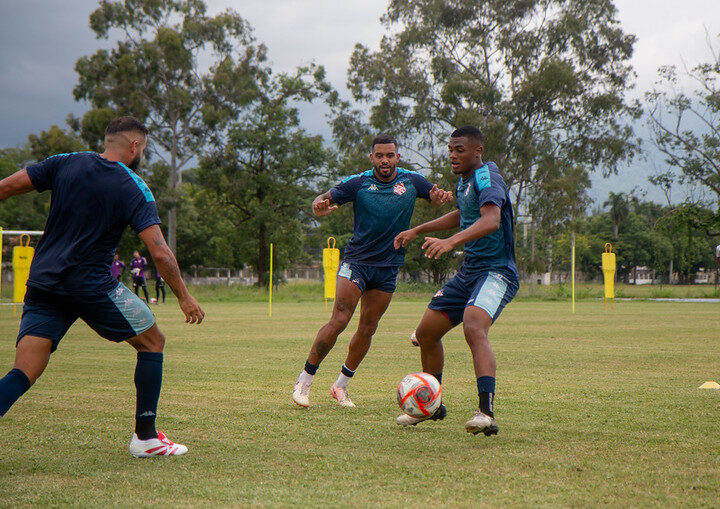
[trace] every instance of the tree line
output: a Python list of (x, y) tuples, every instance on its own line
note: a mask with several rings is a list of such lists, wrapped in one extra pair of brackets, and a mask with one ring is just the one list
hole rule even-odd
[[(155, 194), (165, 233), (182, 267), (252, 267), (263, 284), (267, 278), (269, 242), (273, 243), (278, 268), (318, 260), (325, 237), (334, 235), (342, 248), (351, 236), (352, 212), (348, 206), (319, 223), (310, 215), (311, 198), (334, 184), (340, 177), (368, 168), (369, 141), (379, 132), (393, 133), (400, 141), (404, 167), (421, 171), (443, 188), (455, 189), (445, 154), (448, 134), (458, 125), (477, 124), (486, 134), (485, 159), (496, 161), (513, 193), (516, 210), (516, 245), (520, 270), (527, 274), (567, 267), (569, 234), (575, 232), (580, 270), (594, 277), (603, 243), (613, 241), (622, 271), (644, 264), (663, 274), (675, 270), (687, 276), (701, 266), (712, 266), (712, 244), (720, 238), (720, 89), (716, 83), (720, 70), (717, 57), (686, 72), (703, 85), (694, 91), (677, 92), (681, 72), (671, 67), (660, 69), (658, 88), (647, 92), (644, 102), (628, 100), (633, 74), (630, 63), (635, 37), (622, 31), (612, 0), (391, 0), (381, 22), (388, 29), (376, 50), (357, 44), (348, 62), (347, 99), (329, 83), (319, 62), (301, 66), (289, 72), (275, 72), (268, 61), (268, 48), (255, 39), (251, 25), (232, 9), (210, 17), (203, 0), (104, 0), (90, 15), (90, 26), (99, 39), (118, 41), (77, 61), (74, 97), (90, 106), (81, 118), (69, 117), (67, 129), (54, 126), (29, 137), (25, 145), (0, 150), (0, 177), (56, 153), (100, 149), (106, 122), (120, 114), (134, 115), (151, 129), (149, 155), (140, 172)], [(644, 149), (631, 127), (644, 119), (651, 126), (652, 142), (667, 156), (667, 171), (652, 178), (669, 196), (665, 207), (625, 194), (611, 194), (603, 209), (592, 209), (588, 193), (592, 173), (613, 174)], [(0, 205), (0, 224), (15, 228), (42, 229), (50, 197), (38, 195)], [(408, 252), (406, 271), (414, 278), (439, 282), (456, 266), (457, 258), (427, 262), (416, 244)], [(332, 140), (309, 133), (302, 124), (297, 105), (308, 102), (328, 110)], [(681, 205), (671, 205), (670, 193), (680, 183), (693, 191)], [(118, 250), (123, 257), (140, 246), (133, 235), (126, 234)], [(421, 222), (439, 212), (419, 203), (413, 221)]]

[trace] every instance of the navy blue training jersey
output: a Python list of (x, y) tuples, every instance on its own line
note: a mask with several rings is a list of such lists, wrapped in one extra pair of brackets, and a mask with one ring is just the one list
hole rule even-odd
[(44, 290), (62, 294), (82, 294), (105, 293), (117, 286), (117, 280), (111, 276), (110, 267), (121, 236), (128, 224), (138, 233), (152, 225), (160, 223), (153, 195), (143, 180), (122, 163), (109, 161), (92, 152), (56, 155), (27, 168), (28, 175), (37, 192), (52, 190), (51, 203), (44, 233), (35, 251), (27, 284)]
[(401, 232), (408, 229), (416, 198), (429, 198), (429, 193), (433, 186), (424, 176), (417, 172), (397, 168), (397, 176), (390, 182), (383, 182), (377, 179), (373, 169), (346, 178), (330, 190), (333, 201), (339, 205), (354, 201), (354, 225), (353, 236), (344, 250), (344, 260), (365, 265), (390, 267), (401, 266), (404, 262), (405, 248), (394, 249), (394, 238)]
[(467, 229), (481, 217), (480, 209), (484, 204), (491, 203), (497, 205), (501, 210), (500, 228), (494, 232), (464, 245), (465, 257), (465, 263), (469, 268), (490, 269), (500, 270), (511, 276), (518, 276), (515, 260), (513, 229), (513, 212), (508, 190), (494, 162), (487, 162), (467, 179), (460, 179), (456, 187), (457, 206), (460, 211), (460, 226), (461, 230)]

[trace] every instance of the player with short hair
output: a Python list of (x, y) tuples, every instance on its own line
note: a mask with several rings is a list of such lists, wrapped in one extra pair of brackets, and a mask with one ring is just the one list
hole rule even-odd
[[(401, 233), (395, 239), (395, 247), (405, 246), (420, 234), (460, 227), (460, 231), (446, 239), (426, 237), (423, 246), (426, 257), (435, 259), (464, 245), (465, 259), (457, 274), (434, 295), (416, 331), (416, 336), (421, 348), (422, 370), (433, 375), (441, 382), (444, 363), (442, 337), (455, 326), (462, 323), (465, 337), (472, 353), (480, 407), (465, 425), (467, 431), (474, 434), (483, 433), (487, 436), (497, 433), (499, 429), (494, 418), (493, 408), (496, 368), (495, 357), (488, 340), (488, 331), (505, 306), (515, 295), (519, 287), (519, 279), (515, 261), (512, 206), (507, 188), (495, 163), (482, 161), (483, 137), (480, 130), (472, 126), (465, 126), (453, 131), (449, 143), (449, 157), (453, 173), (461, 177), (456, 188), (457, 210)], [(400, 426), (415, 425), (427, 419), (440, 420), (446, 416), (446, 408), (442, 405), (431, 417), (415, 418), (404, 414), (395, 419)]]
[(119, 255), (115, 253), (114, 258), (110, 268), (111, 274), (119, 283), (121, 280), (122, 274), (126, 267), (124, 263), (119, 259)]
[(353, 236), (344, 250), (344, 259), (338, 271), (335, 300), (331, 319), (319, 330), (304, 367), (293, 389), (292, 400), (303, 408), (309, 406), (309, 393), (313, 378), (321, 362), (334, 346), (338, 336), (346, 327), (352, 317), (358, 301), (362, 300), (358, 329), (350, 341), (348, 354), (337, 380), (329, 390), (341, 407), (355, 407), (348, 394), (347, 388), (351, 378), (368, 351), (379, 321), (389, 304), (396, 287), (396, 280), (399, 268), (404, 262), (404, 248), (397, 249), (392, 245), (396, 235), (408, 227), (417, 197), (427, 199), (434, 205), (439, 206), (452, 199), (452, 193), (439, 189), (419, 173), (396, 167), (400, 158), (395, 137), (380, 134), (372, 142), (370, 158), (374, 168), (365, 172), (347, 177), (329, 191), (316, 197), (312, 205), (315, 216), (324, 217), (345, 203), (353, 201), (354, 207), (354, 225)]
[(116, 342), (126, 342), (138, 351), (134, 378), (137, 394), (135, 429), (130, 445), (130, 453), (137, 457), (185, 454), (187, 447), (173, 443), (154, 427), (161, 387), (164, 337), (148, 306), (110, 274), (109, 266), (124, 230), (129, 224), (147, 247), (155, 263), (177, 297), (179, 305), (189, 323), (201, 323), (205, 314), (183, 282), (174, 254), (167, 245), (159, 226), (160, 221), (152, 192), (133, 170), (137, 168), (145, 150), (148, 131), (143, 124), (131, 117), (118, 117), (108, 124), (105, 135), (105, 151), (101, 154), (86, 152), (57, 155), (19, 171), (0, 181), (0, 200), (35, 190), (52, 192), (52, 199), (44, 234), (39, 242), (31, 265), (13, 368), (0, 382), (0, 419), (33, 384), (44, 371), (52, 354), (71, 325), (80, 318), (105, 339)]
[(134, 291), (137, 296), (138, 294), (138, 289), (142, 288), (145, 297), (145, 301), (149, 303), (149, 300), (144, 272), (144, 269), (147, 265), (147, 260), (140, 255), (139, 251), (133, 251), (133, 258), (130, 263)]

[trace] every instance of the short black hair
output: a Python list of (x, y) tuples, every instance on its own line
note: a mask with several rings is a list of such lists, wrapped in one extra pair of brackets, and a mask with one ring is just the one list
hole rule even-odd
[(458, 128), (451, 134), (451, 138), (466, 137), (474, 141), (480, 145), (482, 145), (484, 141), (484, 137), (482, 133), (478, 128), (474, 126), (467, 125)]
[(375, 145), (380, 144), (394, 144), (397, 150), (398, 144), (397, 140), (393, 136), (386, 134), (380, 134), (375, 137), (371, 145), (371, 150), (374, 150)]
[(125, 132), (142, 132), (146, 137), (149, 131), (145, 125), (135, 118), (130, 116), (121, 116), (113, 119), (108, 125), (105, 132), (105, 136)]

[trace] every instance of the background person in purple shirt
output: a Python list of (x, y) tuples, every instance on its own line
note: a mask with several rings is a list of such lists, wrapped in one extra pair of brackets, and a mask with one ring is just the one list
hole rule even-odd
[(133, 281), (133, 287), (136, 295), (138, 295), (138, 288), (142, 287), (146, 302), (149, 302), (148, 292), (147, 291), (145, 278), (143, 270), (147, 264), (147, 260), (143, 257), (142, 257), (138, 251), (133, 251), (133, 258), (130, 263), (131, 270)]
[(114, 254), (114, 260), (110, 267), (110, 271), (112, 276), (119, 282), (121, 281), (121, 276), (127, 266), (123, 262), (119, 260), (119, 254)]

